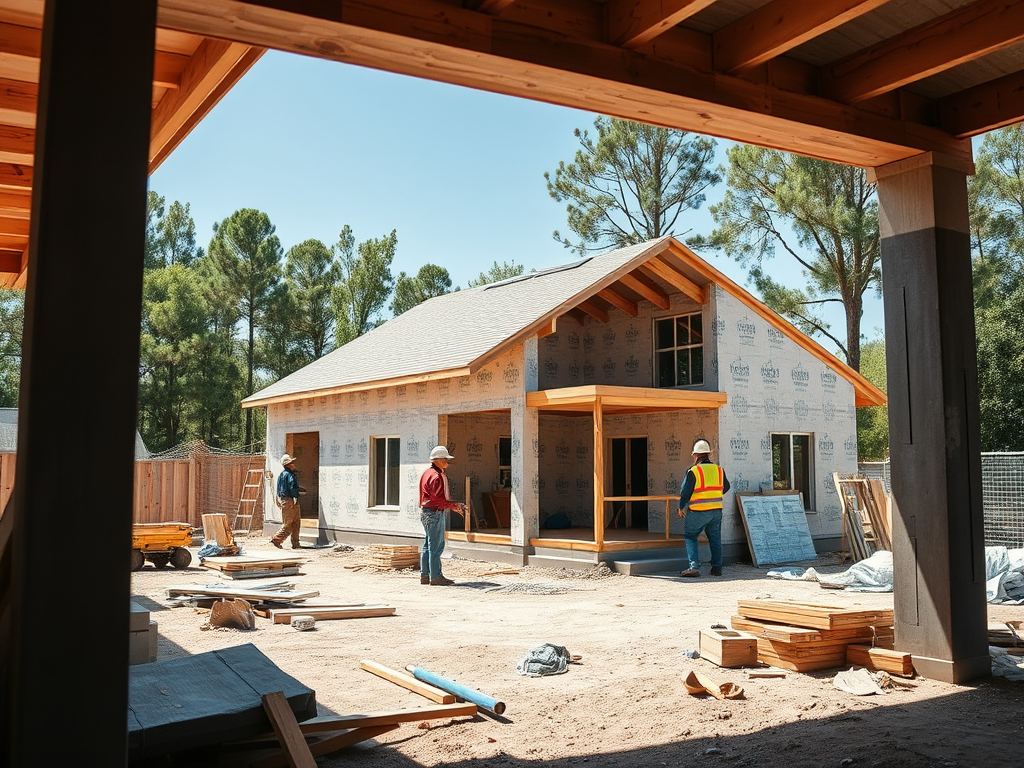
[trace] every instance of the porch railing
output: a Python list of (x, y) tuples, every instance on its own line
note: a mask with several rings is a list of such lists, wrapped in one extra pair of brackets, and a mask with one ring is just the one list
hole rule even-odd
[(665, 505), (665, 540), (670, 540), (670, 506), (672, 502), (678, 502), (679, 495), (649, 495), (645, 496), (603, 496), (602, 498), (600, 522), (595, 521), (595, 541), (599, 544), (603, 544), (605, 523), (605, 504), (609, 502), (632, 502), (663, 501)]

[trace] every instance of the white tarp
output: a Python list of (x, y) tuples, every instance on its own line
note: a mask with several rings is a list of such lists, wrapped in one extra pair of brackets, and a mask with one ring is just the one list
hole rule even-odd
[(997, 546), (995, 547), (986, 547), (986, 579), (987, 601), (991, 603), (1024, 604), (1024, 548), (1013, 549)]

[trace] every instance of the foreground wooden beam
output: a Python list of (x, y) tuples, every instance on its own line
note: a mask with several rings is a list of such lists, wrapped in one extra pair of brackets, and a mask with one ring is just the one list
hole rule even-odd
[[(863, 110), (812, 95), (718, 73), (712, 70), (710, 56), (683, 45), (669, 45), (677, 55), (660, 59), (656, 52), (634, 52), (597, 40), (579, 38), (512, 19), (513, 14), (495, 17), (445, 3), (422, 0), (414, 4), (393, 0), (372, 4), (350, 1), (302, 4), (302, 15), (287, 0), (161, 0), (159, 18), (162, 27), (395, 72), (649, 122), (869, 168), (931, 150), (970, 159), (971, 144), (930, 127)], [(678, 37), (682, 30), (671, 29), (664, 38)]]

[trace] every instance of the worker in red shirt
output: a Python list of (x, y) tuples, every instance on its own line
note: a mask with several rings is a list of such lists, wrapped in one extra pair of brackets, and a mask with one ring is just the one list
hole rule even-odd
[(419, 493), (421, 512), (420, 519), (425, 531), (425, 538), (421, 553), (421, 584), (444, 586), (455, 584), (452, 580), (445, 578), (441, 571), (441, 555), (445, 546), (446, 511), (452, 509), (465, 513), (465, 505), (452, 500), (448, 480), (445, 472), (450, 460), (454, 459), (445, 446), (439, 445), (432, 449), (430, 453), (431, 466), (422, 473), (419, 483)]

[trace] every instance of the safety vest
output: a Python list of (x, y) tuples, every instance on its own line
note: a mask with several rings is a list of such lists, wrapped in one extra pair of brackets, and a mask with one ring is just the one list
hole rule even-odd
[(723, 506), (722, 502), (724, 481), (724, 471), (718, 466), (712, 463), (702, 463), (691, 467), (690, 471), (694, 473), (695, 479), (695, 487), (688, 506), (690, 511), (706, 511), (719, 509)]

